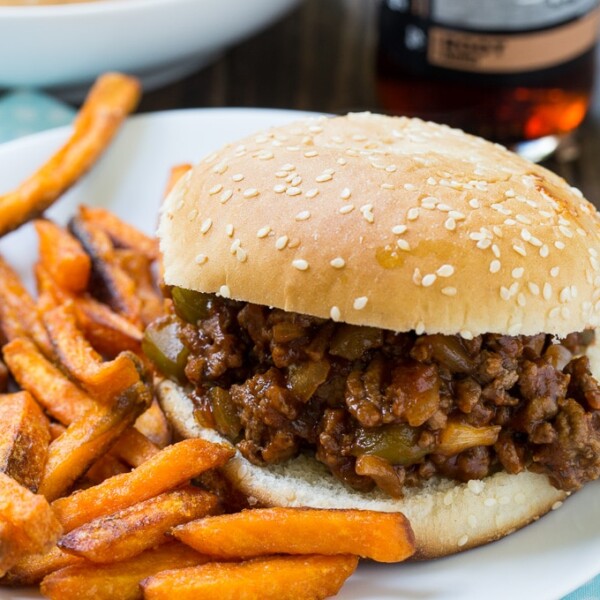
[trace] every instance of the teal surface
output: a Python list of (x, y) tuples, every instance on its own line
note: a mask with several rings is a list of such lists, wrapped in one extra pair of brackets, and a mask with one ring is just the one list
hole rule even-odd
[[(45, 94), (27, 91), (16, 91), (0, 96), (0, 142), (6, 141), (51, 128), (69, 124), (72, 120), (75, 110), (71, 107)], [(600, 600), (600, 575), (563, 599), (565, 600)]]

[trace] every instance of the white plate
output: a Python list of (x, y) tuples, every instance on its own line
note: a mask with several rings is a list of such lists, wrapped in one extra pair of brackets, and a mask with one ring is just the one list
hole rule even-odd
[[(600, 481), (570, 498), (561, 509), (553, 512), (539, 521), (499, 542), (452, 557), (416, 564), (390, 565), (362, 564), (338, 597), (343, 600), (423, 599), (500, 600), (554, 600), (581, 585), (600, 571)], [(170, 166), (180, 162), (193, 162), (224, 143), (267, 126), (280, 124), (297, 118), (300, 113), (265, 110), (216, 109), (169, 112), (132, 118), (100, 164), (50, 212), (51, 217), (64, 221), (79, 203), (102, 204), (149, 233), (155, 226), (157, 209)], [(38, 166), (68, 135), (68, 129), (58, 129), (0, 146), (0, 193), (9, 189)], [(28, 227), (1, 240), (0, 250), (11, 262), (26, 272), (35, 256), (35, 237)], [(11, 598), (40, 598), (34, 593), (0, 589), (0, 600)]]
[(207, 63), (228, 46), (267, 25), (296, 4), (299, 0), (100, 0), (95, 2), (45, 6), (0, 7), (0, 87), (33, 86), (37, 87), (76, 86), (90, 82), (101, 73), (111, 70), (118, 70), (141, 76), (148, 89), (182, 77)]

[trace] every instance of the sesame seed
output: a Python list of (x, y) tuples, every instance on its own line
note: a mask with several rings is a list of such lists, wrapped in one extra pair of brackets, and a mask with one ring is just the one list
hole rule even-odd
[(557, 249), (562, 250), (565, 248), (565, 243), (559, 240), (554, 242), (554, 245)]
[(390, 190), (394, 190), (395, 188), (396, 187), (392, 184), (388, 183), (384, 183), (380, 184), (380, 186), (381, 189)]
[(474, 198), (473, 198), (469, 200), (469, 204), (472, 208), (476, 209), (480, 208), (480, 203), (478, 199)]
[(318, 156), (318, 152), (314, 150), (312, 150), (304, 152), (304, 156), (307, 158), (310, 158)]
[(572, 238), (573, 236), (573, 232), (567, 227), (563, 225), (559, 225), (559, 229), (560, 231), (564, 236), (568, 238)]
[(550, 275), (553, 277), (557, 277), (560, 271), (560, 267), (559, 266), (555, 266), (550, 269)]
[(450, 212), (452, 209), (449, 205), (441, 203), (437, 205), (437, 209), (443, 212)]
[(501, 264), (499, 260), (492, 260), (490, 264), (489, 269), (491, 273), (495, 273), (499, 272), (501, 268)]
[(527, 254), (526, 250), (521, 246), (515, 245), (512, 246), (512, 247), (514, 251), (521, 255), (522, 256), (526, 256)]
[(244, 175), (240, 173), (239, 173), (232, 175), (232, 180), (235, 182), (239, 182), (243, 180), (244, 179)]
[(368, 302), (368, 298), (366, 296), (362, 296), (355, 299), (353, 303), (353, 308), (356, 310), (361, 310), (365, 308)]
[(421, 285), (424, 287), (429, 287), (435, 283), (437, 276), (434, 274), (427, 274), (422, 278)]
[(243, 196), (246, 198), (251, 198), (255, 197), (259, 195), (259, 191), (255, 188), (248, 188), (243, 192)]
[(275, 173), (275, 176), (278, 178), (284, 178), (288, 176), (288, 175), (287, 171), (280, 170)]
[(493, 253), (496, 258), (499, 258), (500, 256), (500, 250), (497, 244), (493, 244), (491, 248)]
[(443, 501), (444, 505), (449, 506), (453, 503), (453, 496), (452, 491), (448, 491), (444, 496)]
[(259, 160), (269, 160), (274, 158), (273, 152), (264, 150), (266, 151), (264, 151), (260, 152), (257, 156)]
[(374, 222), (374, 216), (372, 211), (373, 209), (373, 205), (371, 204), (366, 204), (362, 206), (361, 205), (360, 210), (364, 218), (367, 222), (372, 223)]
[(340, 269), (344, 267), (346, 263), (344, 259), (340, 257), (336, 257), (330, 261), (330, 265), (336, 269)]
[(223, 188), (224, 187), (220, 184), (217, 184), (215, 185), (209, 189), (209, 195), (214, 195), (220, 192)]
[(201, 226), (200, 231), (202, 234), (206, 234), (211, 228), (213, 223), (212, 219), (208, 218), (203, 221), (203, 222)]
[(385, 171), (391, 173), (396, 171), (397, 170), (397, 166), (392, 164), (390, 165), (388, 165), (385, 169)]
[(195, 258), (195, 263), (199, 265), (203, 265), (204, 264), (208, 261), (208, 257), (204, 254), (197, 254)]
[(341, 157), (337, 159), (336, 163), (343, 166), (346, 165), (348, 161), (342, 157)]
[(236, 238), (232, 243), (230, 247), (230, 253), (234, 255), (241, 246), (241, 240), (238, 238)]
[(477, 248), (481, 249), (485, 249), (489, 248), (492, 244), (491, 240), (487, 238), (486, 238), (479, 240), (476, 245)]
[(552, 505), (551, 509), (554, 510), (556, 510), (560, 508), (563, 504), (563, 502), (561, 501), (557, 501)]
[(304, 221), (309, 219), (311, 215), (310, 211), (306, 210), (302, 211), (297, 214), (296, 213), (295, 220), (298, 221)]
[(514, 268), (512, 271), (512, 277), (516, 279), (518, 279), (522, 277), (524, 273), (524, 268), (522, 267), (517, 267), (519, 268)]
[(444, 227), (448, 230), (453, 232), (456, 228), (456, 221), (452, 218), (448, 218), (444, 223)]
[(229, 298), (231, 295), (230, 288), (226, 285), (222, 285), (219, 290), (219, 295), (225, 298)]
[(419, 268), (418, 267), (414, 269), (413, 273), (412, 280), (416, 285), (420, 285), (422, 281), (422, 276)]
[(397, 225), (392, 228), (392, 233), (397, 235), (401, 235), (407, 231), (407, 226), (405, 225)]
[(549, 254), (549, 249), (547, 245), (545, 244), (543, 244), (540, 248), (539, 253), (542, 258), (546, 258)]
[(492, 497), (488, 498), (486, 498), (484, 502), (484, 505), (488, 507), (495, 506), (497, 503), (496, 499)]
[(419, 211), (420, 212), (418, 207), (413, 207), (408, 210), (407, 215), (407, 219), (412, 221), (417, 219), (419, 215)]
[(408, 183), (404, 183), (406, 184), (403, 184), (403, 188), (407, 191), (414, 191), (416, 188), (416, 186), (412, 184)]
[(280, 237), (276, 240), (275, 246), (277, 250), (283, 250), (288, 244), (289, 240), (288, 236), (285, 235)]
[(524, 307), (526, 304), (526, 300), (525, 296), (522, 292), (518, 292), (520, 293), (517, 296), (517, 302), (519, 306)]
[(323, 173), (315, 178), (315, 182), (322, 183), (330, 181), (333, 179), (332, 175), (327, 173)]
[(293, 171), (295, 170), (295, 166), (293, 164), (287, 163), (283, 165), (282, 164), (281, 169), (282, 171), (286, 171), (288, 172)]
[(282, 193), (286, 191), (287, 187), (283, 184), (277, 184), (273, 187), (273, 191), (276, 193)]
[(226, 234), (230, 237), (232, 237), (234, 233), (234, 228), (233, 224), (227, 224), (226, 227)]
[(437, 180), (435, 178), (431, 177), (429, 177), (426, 181), (427, 184), (432, 186), (437, 184)]
[(303, 271), (304, 271), (308, 270), (309, 266), (308, 262), (306, 260), (302, 259), (296, 259), (292, 261), (292, 266), (298, 270)]
[(503, 300), (507, 301), (509, 300), (511, 296), (510, 292), (505, 286), (501, 286), (500, 289), (500, 296)]
[(348, 204), (343, 206), (339, 209), (339, 213), (343, 214), (347, 214), (353, 211), (355, 207), (353, 204)]
[(458, 546), (461, 547), (467, 544), (469, 539), (470, 538), (466, 535), (464, 535), (460, 537), (457, 543)]
[(436, 274), (441, 277), (449, 277), (453, 275), (455, 271), (454, 267), (452, 265), (448, 264), (444, 264), (437, 269)]
[(332, 320), (338, 322), (341, 318), (341, 314), (340, 309), (336, 306), (332, 306), (330, 310), (330, 316)]
[(532, 282), (528, 282), (528, 287), (531, 293), (535, 296), (539, 295), (540, 291), (539, 286), (536, 284)]
[(469, 526), (473, 528), (477, 526), (478, 521), (475, 515), (472, 514), (468, 516), (467, 521), (469, 525)]
[(546, 282), (543, 287), (543, 298), (548, 301), (551, 297), (552, 293), (552, 289), (551, 285), (547, 282)]
[(345, 200), (349, 199), (351, 195), (351, 190), (347, 187), (343, 189), (340, 194), (340, 198)]
[(416, 334), (418, 335), (422, 335), (425, 331), (425, 325), (423, 321), (419, 321), (416, 326), (415, 331)]
[(260, 239), (267, 237), (270, 232), (271, 232), (271, 228), (268, 226), (264, 226), (257, 231), (257, 237)]
[(310, 199), (316, 197), (318, 194), (319, 193), (318, 189), (314, 188), (312, 188), (305, 193), (305, 196)]
[(290, 182), (291, 184), (291, 186), (299, 186), (302, 182), (302, 177), (298, 176), (296, 176), (292, 178)]
[(195, 220), (198, 215), (198, 210), (194, 208), (194, 209), (191, 210), (188, 215), (188, 220), (192, 221)]
[(228, 168), (228, 166), (224, 163), (219, 163), (213, 167), (212, 171), (217, 174), (223, 174)]
[(222, 193), (219, 199), (219, 202), (223, 204), (227, 202), (232, 196), (233, 194), (233, 190), (229, 189), (225, 189)]
[(449, 286), (441, 289), (441, 293), (444, 295), (452, 297), (457, 295), (457, 290), (455, 287)]
[(410, 251), (410, 245), (406, 240), (402, 239), (398, 239), (396, 243), (398, 248), (404, 251)]
[(246, 250), (240, 247), (236, 250), (235, 255), (238, 261), (244, 263), (242, 262), (246, 262), (248, 254)]

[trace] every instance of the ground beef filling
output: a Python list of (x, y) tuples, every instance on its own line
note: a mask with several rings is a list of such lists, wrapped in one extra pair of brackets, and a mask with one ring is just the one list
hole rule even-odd
[(230, 437), (247, 459), (256, 464), (275, 464), (309, 450), (342, 481), (362, 491), (377, 486), (393, 496), (401, 496), (404, 486), (417, 485), (435, 474), (461, 481), (482, 478), (500, 469), (515, 474), (525, 469), (547, 474), (556, 487), (571, 491), (600, 476), (600, 386), (590, 373), (588, 358), (581, 354), (593, 340), (592, 332), (574, 333), (561, 340), (545, 334), (530, 336), (481, 335), (469, 341), (458, 336), (420, 335), (347, 325), (266, 307), (205, 296), (205, 317), (192, 324), (173, 315), (180, 339), (188, 350), (184, 374), (193, 387), (197, 421)]

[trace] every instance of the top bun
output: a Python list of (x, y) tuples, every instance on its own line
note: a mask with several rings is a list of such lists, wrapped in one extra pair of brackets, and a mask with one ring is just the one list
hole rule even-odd
[(497, 145), (444, 126), (413, 119), (353, 113), (340, 118), (316, 118), (273, 129), (227, 146), (204, 160), (180, 181), (164, 204), (159, 230), (167, 284), (315, 316), (398, 331), (457, 334), (467, 338), (486, 332), (514, 335), (544, 332), (561, 336), (600, 324), (600, 256), (599, 217), (594, 207), (563, 179)]

